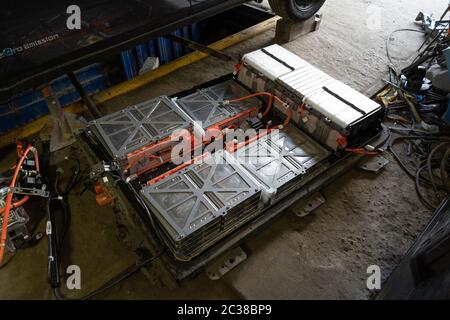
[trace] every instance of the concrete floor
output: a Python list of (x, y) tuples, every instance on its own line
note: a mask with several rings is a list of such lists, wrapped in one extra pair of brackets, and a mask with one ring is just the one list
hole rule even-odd
[[(374, 263), (381, 266), (383, 280), (389, 275), (431, 215), (417, 200), (413, 184), (387, 154), (391, 162), (378, 177), (355, 169), (323, 190), (327, 202), (310, 216), (299, 218), (289, 211), (266, 231), (253, 238), (246, 244), (250, 252), (249, 259), (219, 281), (213, 282), (201, 275), (176, 289), (153, 287), (140, 272), (98, 297), (105, 299), (119, 298), (130, 299), (228, 299), (232, 298), (291, 299), (367, 299), (371, 294), (366, 288), (366, 268)], [(372, 94), (382, 85), (381, 79), (386, 75), (385, 39), (393, 29), (413, 27), (413, 21), (419, 11), (428, 11), (440, 15), (447, 3), (440, 0), (401, 0), (397, 1), (379, 0), (328, 0), (322, 10), (324, 16), (320, 31), (305, 36), (284, 46), (331, 75), (365, 93)], [(71, 261), (82, 268), (82, 291), (70, 293), (75, 297), (91, 291), (133, 262), (135, 257), (116, 239), (112, 211), (108, 208), (97, 208), (92, 193), (86, 193), (81, 197), (71, 196), (73, 220), (70, 233)], [(38, 246), (18, 253), (12, 262), (0, 272), (0, 299), (50, 299), (51, 293), (46, 282), (47, 245), (43, 240)], [(142, 100), (164, 94), (172, 94), (230, 72), (232, 65), (213, 58), (208, 58), (180, 70), (143, 88), (107, 103), (107, 110), (113, 111)], [(399, 65), (405, 64), (422, 40), (421, 34), (399, 33), (392, 39), (392, 53)], [(274, 29), (225, 51), (237, 61), (242, 54), (273, 43)]]

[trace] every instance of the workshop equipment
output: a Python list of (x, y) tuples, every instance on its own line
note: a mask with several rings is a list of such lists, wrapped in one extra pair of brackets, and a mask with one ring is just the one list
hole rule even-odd
[[(29, 221), (29, 217), (23, 207), (20, 206), (12, 210), (8, 219), (8, 224), (7, 228), (8, 232), (6, 243), (7, 248), (11, 252), (15, 252), (19, 248), (23, 247), (26, 243), (26, 242), (31, 240), (31, 236), (29, 231), (27, 225)], [(6, 205), (5, 199), (8, 192), (8, 187), (3, 187), (5, 188), (0, 189), (0, 209), (4, 209)], [(4, 217), (2, 213), (0, 216), (0, 228), (4, 227), (3, 226)], [(19, 199), (13, 199), (17, 202)]]
[[(45, 198), (49, 198), (49, 193), (45, 190), (46, 186), (42, 181), (38, 152), (36, 148), (29, 144), (25, 149), (18, 141), (17, 150), (19, 159), (14, 168), (14, 172), (9, 183), (9, 186), (5, 186), (0, 189), (0, 213), (1, 217), (0, 222), (1, 227), (0, 252), (0, 263), (2, 263), (6, 246), (10, 251), (14, 251), (19, 248), (24, 247), (26, 243), (32, 240), (26, 225), (29, 221), (29, 217), (23, 208), (24, 204), (29, 201), (30, 197), (35, 196)], [(17, 195), (24, 196), (18, 200)], [(33, 158), (29, 158), (32, 153)]]

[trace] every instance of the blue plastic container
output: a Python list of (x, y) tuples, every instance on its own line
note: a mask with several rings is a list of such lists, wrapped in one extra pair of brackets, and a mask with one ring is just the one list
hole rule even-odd
[(15, 114), (7, 105), (0, 105), (0, 134), (6, 133), (16, 127), (16, 123)]
[[(39, 90), (27, 90), (14, 97), (9, 104), (0, 106), (0, 133), (5, 133), (18, 126), (23, 125), (29, 122), (49, 113), (47, 104), (42, 94)], [(107, 79), (103, 74), (102, 66), (97, 63), (78, 70), (74, 72), (77, 78), (83, 86), (88, 94), (96, 93), (107, 88)], [(60, 104), (64, 107), (80, 100), (81, 98), (68, 77), (64, 75), (50, 82), (53, 93), (59, 100)]]
[[(176, 59), (181, 57), (185, 54), (184, 51), (184, 46), (179, 43), (175, 42), (173, 44), (173, 48), (174, 58)], [(180, 37), (183, 37), (183, 34), (182, 29), (181, 29), (174, 32), (173, 35)]]
[(139, 68), (141, 68), (143, 65), (148, 56), (146, 44), (141, 44), (135, 47)]
[[(191, 27), (187, 26), (182, 29), (182, 37), (186, 39), (192, 39), (190, 32), (190, 28)], [(188, 46), (183, 46), (184, 50), (184, 54), (187, 54), (193, 51), (193, 50), (187, 47)]]
[(158, 49), (158, 53), (160, 60), (160, 64), (165, 64), (173, 60), (173, 49), (172, 42), (165, 38), (161, 37), (157, 39)]
[(18, 126), (19, 125), (23, 125), (42, 116), (46, 114), (48, 114), (48, 108), (47, 104), (45, 100), (40, 100), (28, 105), (17, 107), (19, 106), (14, 106), (16, 112), (17, 118), (16, 117)]
[(157, 53), (155, 41), (153, 40), (152, 40), (147, 43), (148, 53), (148, 55), (151, 57), (157, 57)]
[(134, 58), (133, 50), (130, 50), (132, 49), (121, 52), (121, 59), (124, 71), (125, 77), (128, 81), (129, 80), (133, 78), (137, 75), (137, 68), (135, 63)]
[[(125, 79), (128, 80), (137, 76), (139, 70), (143, 65), (147, 57), (158, 57), (161, 65), (168, 63), (185, 55), (193, 51), (193, 50), (179, 43), (170, 40), (160, 36), (159, 38), (153, 39), (143, 44), (138, 45), (132, 49), (122, 52), (120, 55), (123, 71), (125, 75)], [(187, 39), (191, 39), (198, 42), (200, 36), (199, 29), (197, 24), (192, 24), (191, 26), (187, 26), (177, 30), (172, 34)]]

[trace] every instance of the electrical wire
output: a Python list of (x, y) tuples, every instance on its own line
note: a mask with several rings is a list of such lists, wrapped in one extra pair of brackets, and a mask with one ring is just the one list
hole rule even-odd
[(427, 207), (432, 210), (434, 210), (437, 208), (429, 202), (423, 195), (420, 190), (420, 175), (423, 170), (428, 166), (424, 165), (417, 170), (415, 178), (415, 189), (420, 201)]
[(422, 30), (407, 28), (400, 28), (402, 29), (397, 29), (391, 32), (387, 38), (386, 41), (386, 54), (390, 64), (391, 64), (394, 69), (395, 72), (397, 73), (394, 62), (393, 61), (390, 52), (390, 48), (391, 38), (395, 33), (402, 32), (413, 32), (420, 33), (424, 34), (425, 32)]
[[(445, 181), (443, 187), (434, 180), (432, 167), (437, 164), (446, 168), (447, 163), (443, 163), (443, 161), (437, 161), (433, 158), (435, 153), (441, 148), (446, 145), (450, 145), (450, 139), (446, 137), (441, 137), (426, 135), (412, 135), (410, 136), (398, 136), (391, 140), (388, 145), (388, 149), (404, 171), (415, 181), (415, 189), (419, 199), (426, 207), (433, 210), (437, 207), (428, 199), (427, 199), (421, 191), (421, 184), (433, 187), (437, 196), (438, 194), (438, 189), (442, 189), (446, 187)], [(419, 140), (427, 144), (428, 149), (423, 151), (428, 153), (423, 161), (419, 165), (417, 170), (413, 173), (406, 165), (397, 153), (393, 147), (398, 142), (402, 140)], [(428, 179), (421, 174), (426, 168), (429, 176)], [(439, 143), (438, 145), (432, 148), (430, 146), (434, 143)], [(450, 150), (449, 155), (450, 157)]]
[[(11, 209), (13, 210), (18, 208), (22, 206), (28, 201), (30, 197), (27, 195), (26, 194), (23, 198), (13, 203), (12, 202)], [(4, 208), (0, 208), (0, 215), (5, 213), (5, 206)]]
[(440, 169), (441, 178), (444, 186), (448, 193), (450, 193), (450, 188), (448, 170), (447, 172), (448, 161), (450, 157), (450, 148), (445, 152), (441, 162)]
[[(70, 227), (71, 219), (71, 214), (67, 196), (72, 188), (73, 188), (73, 184), (74, 178), (71, 179), (71, 181), (64, 191), (59, 191), (59, 181), (61, 177), (61, 171), (57, 169), (54, 186), (54, 191), (57, 195), (57, 199), (59, 199), (60, 207), (62, 211), (62, 229), (59, 235), (59, 238), (57, 242), (57, 248), (58, 256), (60, 257), (62, 253), (64, 246), (67, 234)], [(74, 172), (73, 177), (78, 176), (78, 172)]]
[(435, 192), (435, 193), (439, 192), (437, 190), (437, 185), (434, 179), (434, 177), (432, 165), (432, 160), (435, 153), (443, 147), (447, 145), (450, 145), (450, 142), (444, 142), (439, 144), (435, 147), (432, 150), (429, 154), (427, 161), (427, 168), (430, 179), (430, 181)]
[(97, 289), (88, 294), (76, 299), (66, 297), (61, 291), (60, 288), (54, 288), (53, 291), (54, 295), (57, 300), (88, 300), (112, 288), (128, 278), (138, 271), (142, 268), (160, 258), (164, 254), (165, 250), (163, 249), (161, 252), (153, 257), (146, 260), (142, 262), (135, 263), (127, 268), (123, 271), (106, 282), (101, 286)]
[(59, 191), (59, 189), (57, 185), (56, 187), (57, 189), (55, 190), (59, 195), (64, 196), (68, 195), (73, 188), (79, 183), (81, 171), (81, 164), (79, 159), (75, 157), (69, 156), (65, 159), (70, 160), (68, 159), (75, 161), (75, 162), (77, 166), (75, 170), (69, 183), (63, 191)]
[[(9, 214), (12, 207), (12, 203), (13, 193), (9, 192), (6, 198), (6, 204), (5, 208), (1, 233), (0, 248), (0, 264), (3, 260), (4, 253), (5, 249), (5, 245), (7, 236), (7, 231), (9, 218)], [(22, 165), (26, 158), (28, 153), (32, 152), (34, 156), (35, 161), (36, 171), (40, 172), (39, 163), (37, 150), (33, 146), (29, 145), (24, 152), (17, 165), (10, 184), (10, 188), (15, 188), (16, 184)]]
[(15, 256), (15, 254), (12, 254), (9, 258), (0, 265), (0, 270), (1, 270), (6, 267), (10, 262), (11, 264), (11, 262)]
[(286, 105), (288, 104), (278, 97), (268, 92), (260, 92), (252, 94), (243, 97), (230, 100), (227, 101), (232, 103), (236, 102), (240, 102), (255, 97), (259, 97), (264, 96), (269, 97), (267, 106), (265, 110), (262, 115), (264, 117), (268, 114), (271, 109), (272, 106), (274, 101), (275, 100), (282, 104), (282, 105)]

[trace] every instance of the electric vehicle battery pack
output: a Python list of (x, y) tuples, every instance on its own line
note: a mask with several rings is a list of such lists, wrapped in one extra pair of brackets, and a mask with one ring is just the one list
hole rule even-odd
[[(112, 160), (116, 161), (122, 170), (131, 169), (130, 174), (134, 173), (144, 168), (148, 167), (151, 161), (156, 162), (163, 161), (159, 158), (140, 157), (139, 155), (146, 152), (146, 149), (166, 139), (169, 139), (172, 134), (178, 130), (186, 130), (191, 131), (193, 126), (191, 120), (179, 107), (179, 106), (166, 96), (163, 96), (132, 106), (90, 122), (88, 127), (88, 131), (103, 148)], [(170, 142), (166, 144), (160, 144), (159, 149), (153, 152), (159, 152), (170, 151)], [(137, 158), (140, 160), (133, 163), (133, 158)], [(173, 144), (178, 143), (175, 140)]]
[(185, 168), (153, 184), (141, 189), (141, 196), (151, 209), (161, 230), (164, 241), (178, 259), (191, 259), (259, 213), (262, 205), (260, 201), (261, 187), (233, 158), (228, 152), (220, 150), (213, 154), (208, 154)]
[[(385, 111), (379, 104), (343, 83), (335, 79), (286, 49), (278, 45), (271, 46), (243, 55), (241, 66), (237, 72), (237, 79), (246, 86), (257, 92), (266, 91), (276, 95), (284, 100), (291, 106), (293, 113), (292, 119), (301, 128), (310, 134), (319, 142), (334, 150), (342, 148), (356, 146), (367, 141), (381, 131), (381, 124)], [(275, 102), (275, 108), (284, 113), (284, 107), (280, 102)]]

